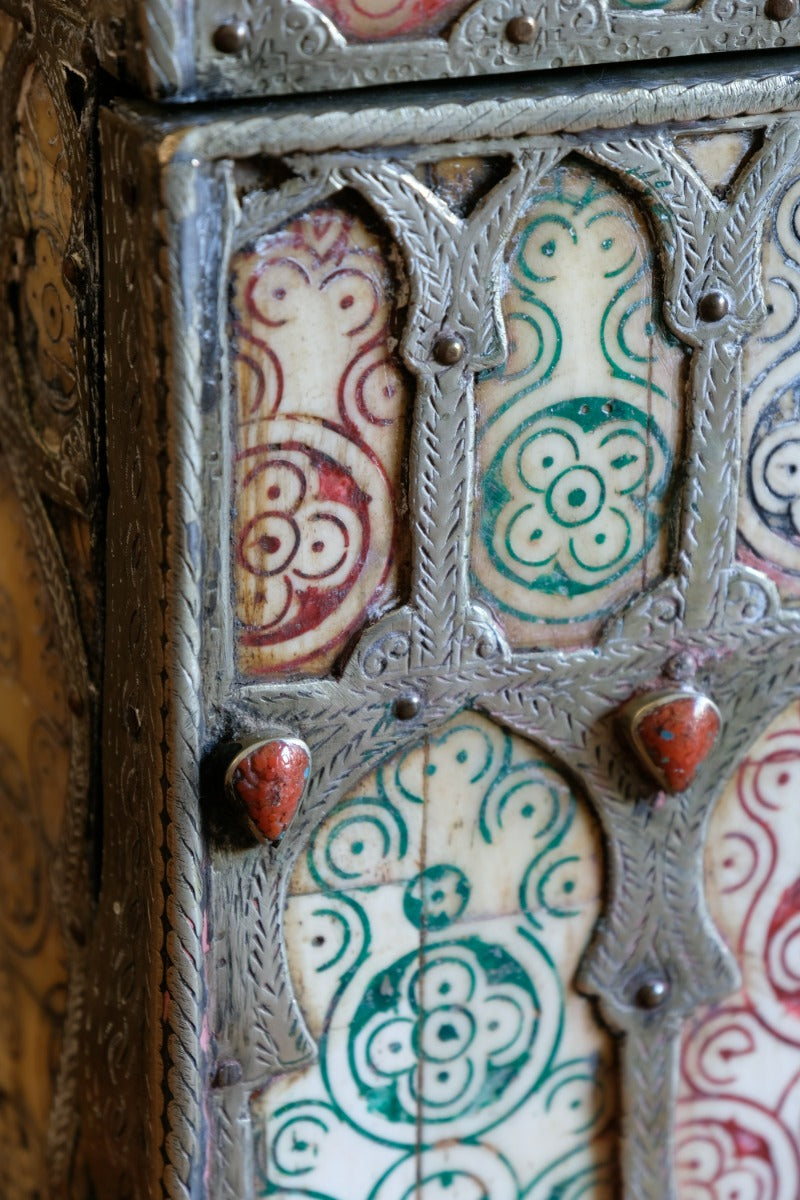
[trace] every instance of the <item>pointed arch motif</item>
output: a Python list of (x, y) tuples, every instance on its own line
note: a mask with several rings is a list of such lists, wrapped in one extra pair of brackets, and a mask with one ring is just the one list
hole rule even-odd
[(683, 353), (662, 324), (649, 227), (633, 203), (602, 176), (567, 161), (538, 185), (517, 225), (509, 247), (502, 309), (510, 348), (503, 364), (479, 377), (476, 392), (479, 417), (479, 504), (473, 533), (473, 573), (480, 594), (492, 606), (514, 645), (522, 647), (584, 640), (623, 598), (645, 588), (665, 569), (673, 466), (681, 435), (681, 374)]
[(438, 1196), (448, 1180), (459, 1181), (458, 1195), (518, 1200), (580, 1186), (585, 1198), (611, 1200), (615, 1175), (613, 1053), (610, 1036), (595, 1023), (589, 1003), (574, 988), (573, 978), (601, 906), (602, 868), (599, 835), (584, 801), (548, 754), (475, 712), (459, 712), (435, 734), (391, 759), (362, 780), (317, 829), (293, 873), (285, 913), (285, 938), (298, 999), (319, 1049), (319, 1063), (271, 1081), (253, 1104), (264, 1193), (348, 1200), (400, 1200), (401, 1196)]
[(357, 628), (370, 616), (386, 609), (395, 595), (400, 538), (398, 525), (409, 383), (395, 352), (394, 315), (399, 279), (382, 236), (338, 199), (312, 208), (235, 255), (231, 273), (232, 342), (234, 348), (235, 414), (233, 566), (237, 606), (239, 665), (245, 675), (289, 670), (318, 675), (327, 671)]

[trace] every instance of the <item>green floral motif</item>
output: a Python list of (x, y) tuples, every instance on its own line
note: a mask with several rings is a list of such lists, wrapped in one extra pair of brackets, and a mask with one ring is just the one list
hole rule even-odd
[(473, 937), (441, 943), (404, 957), (370, 981), (349, 1034), (349, 1062), (370, 1107), (391, 1115), (392, 1120), (447, 1125), (470, 1113), (493, 1107), (528, 1061), (537, 1029), (539, 1004), (534, 985), (518, 962), (503, 947)]
[(503, 309), (508, 339), (507, 361), (480, 377), (478, 385), (481, 503), (475, 532), (474, 577), (484, 596), (496, 610), (522, 622), (562, 623), (604, 616), (619, 593), (616, 583), (653, 552), (665, 518), (677, 425), (676, 385), (680, 351), (658, 322), (651, 253), (645, 228), (628, 200), (578, 168), (564, 166), (535, 194), (516, 237)]
[(609, 1044), (571, 984), (597, 912), (600, 880), (593, 825), (567, 777), (549, 757), (475, 713), (460, 713), (439, 732), (373, 771), (318, 828), (295, 871), (287, 906), (286, 937), (299, 997), (319, 1046), (318, 1063), (273, 1081), (254, 1102), (257, 1130), (256, 1160), (264, 1196), (291, 1200), (612, 1200), (607, 1188), (613, 1090), (608, 1086)]
[[(672, 459), (667, 443), (651, 417), (623, 401), (597, 397), (584, 397), (548, 406), (527, 419), (502, 443), (486, 473), (481, 533), (497, 571), (526, 588), (569, 597), (600, 589), (626, 572), (650, 550), (660, 525), (660, 504), (667, 487)], [(516, 611), (524, 619), (529, 613)]]
[(404, 898), (404, 911), (407, 918), (417, 927), (438, 930), (450, 924), (462, 914), (469, 900), (470, 889), (468, 879), (459, 868), (447, 865), (438, 864), (424, 870), (408, 884)]
[(418, 1200), (423, 1197), (427, 1200), (457, 1200), (516, 1200), (519, 1194), (517, 1182), (508, 1161), (488, 1148), (471, 1145), (454, 1154), (451, 1148), (439, 1148), (423, 1151), (421, 1155), (407, 1158), (393, 1168), (379, 1184), (368, 1200)]

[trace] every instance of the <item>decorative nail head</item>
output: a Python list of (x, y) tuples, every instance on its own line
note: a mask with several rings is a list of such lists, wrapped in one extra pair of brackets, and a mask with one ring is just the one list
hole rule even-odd
[(764, 11), (768, 19), (778, 22), (788, 19), (796, 14), (797, 10), (797, 5), (796, 0), (766, 0)]
[(518, 15), (509, 20), (505, 29), (507, 40), (516, 45), (530, 45), (535, 39), (537, 27), (535, 19), (529, 15)]
[(643, 981), (637, 989), (635, 1000), (637, 1007), (649, 1010), (653, 1010), (661, 1006), (667, 998), (669, 991), (669, 985), (667, 980), (661, 977), (653, 976)]
[(698, 315), (704, 323), (714, 323), (720, 321), (729, 313), (729, 303), (727, 297), (719, 291), (710, 291), (702, 296), (698, 303)]
[(458, 363), (464, 356), (466, 349), (464, 341), (455, 334), (442, 334), (437, 339), (433, 348), (434, 357), (439, 364), (445, 366), (452, 366)]
[(396, 718), (403, 721), (411, 720), (418, 715), (421, 709), (421, 702), (420, 697), (415, 694), (408, 694), (395, 699), (393, 706), (393, 711)]
[(219, 25), (215, 30), (213, 36), (214, 47), (221, 53), (231, 55), (240, 53), (246, 44), (249, 34), (247, 23), (241, 20), (232, 20)]
[(241, 1081), (243, 1073), (241, 1065), (236, 1059), (224, 1059), (219, 1061), (214, 1077), (213, 1084), (214, 1088), (224, 1088), (236, 1085)]

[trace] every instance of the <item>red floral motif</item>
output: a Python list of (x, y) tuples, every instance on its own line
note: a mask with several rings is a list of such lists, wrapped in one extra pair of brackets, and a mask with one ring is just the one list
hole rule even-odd
[(235, 474), (235, 571), (240, 631), (240, 665), (247, 674), (298, 668), (317, 673), (328, 668), (356, 628), (391, 599), (396, 555), (395, 507), (402, 452), (400, 417), (406, 400), (406, 384), (390, 347), (391, 281), (378, 239), (353, 217), (334, 209), (320, 208), (260, 241), (256, 249), (239, 255), (234, 265), (234, 334), (238, 399)]
[(402, 35), (423, 36), (441, 31), (444, 25), (466, 7), (466, 0), (386, 0), (382, 3), (378, 0), (318, 0), (317, 6), (330, 17), (343, 34), (351, 41), (377, 41)]
[(795, 703), (760, 739), (727, 788), (712, 819), (707, 857), (708, 901), (714, 919), (738, 960), (742, 975), (742, 987), (722, 1004), (700, 1011), (685, 1029), (682, 1050), (676, 1150), (679, 1200), (796, 1200), (800, 1193), (800, 885), (796, 863), (798, 827), (796, 800), (800, 786), (800, 713)]

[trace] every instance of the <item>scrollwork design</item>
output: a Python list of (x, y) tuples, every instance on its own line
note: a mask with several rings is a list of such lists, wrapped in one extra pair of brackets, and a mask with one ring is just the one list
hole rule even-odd
[[(326, 668), (368, 613), (386, 605), (392, 593), (399, 550), (395, 515), (403, 439), (401, 422), (408, 386), (391, 348), (391, 279), (378, 242), (357, 219), (334, 207), (316, 209), (238, 255), (234, 266), (237, 420), (235, 568), (238, 596), (240, 663), (248, 674), (288, 668), (315, 671)], [(311, 332), (328, 340), (309, 357), (308, 337)]]
[[(677, 420), (675, 373), (678, 353), (660, 328), (654, 308), (652, 265), (648, 243), (621, 197), (575, 168), (561, 167), (534, 192), (512, 245), (510, 286), (503, 304), (509, 339), (507, 362), (482, 377), (477, 393), (481, 416), (482, 507), (474, 545), (474, 570), (483, 593), (521, 644), (544, 635), (524, 628), (532, 622), (562, 624), (607, 616), (609, 601), (639, 562), (650, 571), (666, 508)], [(596, 284), (580, 303), (567, 283), (584, 262), (600, 270), (602, 293)], [(578, 384), (568, 358), (581, 345), (581, 394), (571, 394)], [(596, 346), (584, 336), (586, 327), (596, 332)]]
[[(613, 1103), (606, 1074), (609, 1049), (600, 1030), (585, 1022), (584, 1002), (571, 990), (576, 956), (597, 902), (598, 870), (590, 822), (579, 800), (556, 764), (476, 714), (462, 712), (437, 733), (374, 770), (318, 827), (295, 869), (285, 915), (290, 965), (309, 1027), (319, 1037), (319, 1064), (274, 1080), (254, 1104), (261, 1175), (266, 1191), (369, 1198), (438, 1195), (442, 1186), (481, 1187), (480, 1194), (518, 1199), (554, 1170), (563, 1184), (606, 1174)], [(518, 1141), (521, 1124), (534, 1120), (552, 1133), (553, 1145), (526, 1148)], [(345, 1182), (340, 1165), (350, 1156), (360, 1164)], [(504, 881), (490, 866), (496, 860), (504, 863)], [(458, 797), (454, 806), (440, 803), (448, 793)]]
[(792, 799), (800, 780), (800, 728), (796, 701), (773, 723), (746, 756), (726, 788), (714, 814), (706, 856), (708, 894), (712, 912), (737, 957), (742, 973), (741, 988), (722, 1004), (697, 1013), (684, 1032), (676, 1153), (680, 1196), (722, 1196), (735, 1184), (742, 1194), (778, 1199), (793, 1196), (800, 1185), (800, 1141), (797, 1134), (796, 1083), (800, 1069), (800, 951), (800, 881), (789, 849), (794, 823)]
[(744, 369), (746, 384), (743, 412), (743, 435), (745, 459), (740, 498), (739, 525), (745, 560), (772, 573), (783, 590), (793, 594), (800, 592), (797, 576), (800, 572), (800, 414), (796, 388), (800, 357), (796, 320), (800, 311), (800, 186), (793, 181), (780, 196), (767, 229), (764, 247), (765, 296), (767, 303), (767, 321), (763, 329), (753, 336), (745, 348)]

